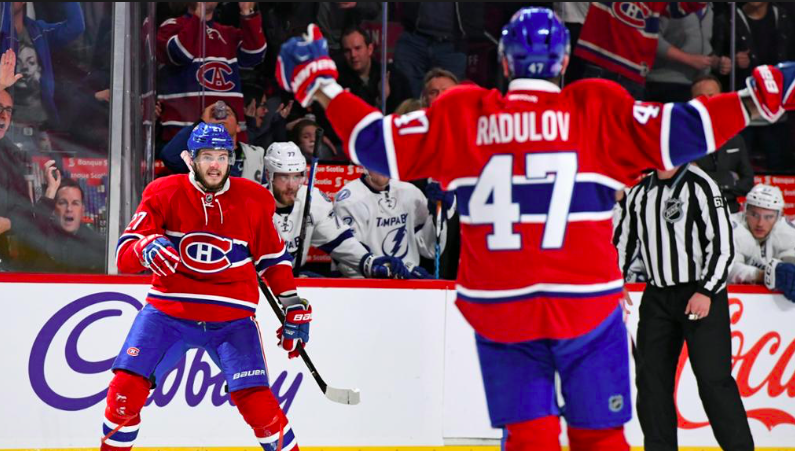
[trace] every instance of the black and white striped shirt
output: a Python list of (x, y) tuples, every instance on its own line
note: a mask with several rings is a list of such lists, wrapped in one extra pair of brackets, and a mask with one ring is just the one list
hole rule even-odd
[(684, 165), (671, 179), (661, 180), (653, 173), (641, 181), (629, 191), (620, 221), (615, 231), (614, 242), (618, 250), (620, 267), (625, 275), (638, 246), (645, 266), (649, 283), (658, 287), (667, 287), (690, 282), (700, 282), (698, 291), (706, 295), (712, 295), (725, 288), (728, 275), (734, 256), (734, 247), (732, 229), (726, 204), (718, 187), (706, 173), (694, 165)]

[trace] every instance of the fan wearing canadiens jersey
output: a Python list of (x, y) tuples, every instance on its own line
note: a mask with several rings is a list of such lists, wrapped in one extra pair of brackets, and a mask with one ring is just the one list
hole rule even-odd
[[(408, 278), (408, 272), (399, 258), (388, 256), (375, 256), (370, 252), (355, 238), (352, 230), (337, 217), (330, 202), (320, 190), (313, 188), (309, 219), (305, 231), (308, 242), (331, 255), (334, 260), (351, 270), (344, 274), (348, 277), (388, 278)], [(298, 146), (291, 142), (275, 142), (268, 147), (265, 158), (266, 179), (275, 199), (277, 208), (273, 218), (275, 226), (286, 243), (288, 252), (293, 255), (298, 252), (307, 188), (304, 183), (307, 166), (306, 160)], [(296, 256), (296, 260), (306, 263), (309, 247), (305, 245), (301, 256)]]
[(294, 38), (281, 46), (276, 75), (283, 87), (293, 92), (302, 106), (317, 100), (325, 109), (351, 160), (393, 179), (435, 178), (444, 189), (456, 191), (461, 221), (461, 253), (457, 285), (457, 306), (474, 329), (492, 425), (505, 430), (505, 450), (560, 450), (555, 374), (560, 376), (570, 450), (629, 450), (622, 429), (631, 416), (627, 334), (619, 305), (624, 284), (613, 245), (611, 217), (616, 192), (647, 168), (670, 169), (713, 152), (758, 116), (774, 122), (788, 109), (795, 109), (795, 63), (756, 67), (744, 90), (675, 104), (636, 103), (626, 90), (608, 80), (584, 80), (560, 89), (557, 85), (569, 62), (569, 33), (554, 14), (546, 8), (522, 8), (503, 29), (498, 49), (503, 71), (511, 81), (506, 94), (469, 85), (450, 88), (427, 109), (400, 116), (383, 115), (335, 83), (336, 69), (328, 56), (326, 42), (313, 24), (303, 38)]
[(192, 172), (154, 180), (144, 191), (142, 201), (117, 245), (117, 266), (121, 273), (137, 273), (147, 269), (154, 273), (146, 305), (138, 314), (113, 365), (114, 377), (109, 386), (103, 431), (102, 450), (130, 450), (137, 438), (141, 411), (151, 388), (192, 348), (203, 348), (223, 372), (233, 401), (265, 451), (299, 449), (286, 418), (269, 387), (268, 374), (255, 313), (260, 293), (257, 277), (262, 277), (284, 305), (285, 321), (277, 333), (282, 347), (293, 357), (298, 355), (300, 343), (308, 342), (311, 308), (307, 301), (298, 297), (292, 273), (291, 258), (272, 221), (276, 203), (267, 188), (246, 179), (229, 176), (234, 142), (222, 125), (198, 123), (188, 141)]

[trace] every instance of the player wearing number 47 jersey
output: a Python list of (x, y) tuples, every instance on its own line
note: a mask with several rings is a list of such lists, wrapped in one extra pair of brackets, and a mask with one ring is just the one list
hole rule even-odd
[(714, 151), (748, 124), (751, 117), (774, 119), (783, 113), (783, 105), (795, 108), (792, 93), (795, 65), (757, 68), (747, 90), (676, 104), (637, 103), (613, 81), (585, 80), (560, 89), (554, 83), (568, 66), (568, 32), (552, 12), (543, 8), (525, 8), (516, 13), (502, 32), (499, 50), (504, 74), (512, 79), (507, 94), (472, 86), (454, 87), (440, 96), (430, 108), (400, 116), (384, 116), (335, 83), (336, 70), (327, 54), (326, 43), (314, 25), (303, 40), (295, 38), (281, 46), (277, 78), (305, 106), (315, 99), (321, 103), (352, 161), (395, 179), (435, 178), (447, 189), (456, 191), (461, 219), (462, 248), (457, 285), (459, 309), (475, 329), (491, 421), (506, 431), (504, 444), (507, 450), (558, 450), (559, 425), (554, 376), (560, 374), (571, 450), (629, 450), (621, 430), (631, 415), (626, 332), (619, 307), (623, 284), (615, 248), (611, 245), (614, 193), (647, 168), (672, 168)]

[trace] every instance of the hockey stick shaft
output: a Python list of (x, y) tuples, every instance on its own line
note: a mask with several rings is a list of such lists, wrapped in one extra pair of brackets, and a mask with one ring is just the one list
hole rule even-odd
[[(317, 383), (323, 393), (325, 394), (328, 386), (321, 376), (303, 347), (302, 342), (297, 344), (300, 356), (304, 362), (307, 368)], [(278, 302), (265, 283), (258, 276), (258, 281), (260, 288), (277, 317), (280, 323), (284, 323), (285, 316)]]
[(442, 202), (437, 200), (436, 205), (436, 228), (435, 232), (436, 236), (435, 251), (435, 278), (438, 279), (440, 278), (440, 266), (441, 248), (440, 244), (442, 225)]
[(295, 259), (295, 263), (293, 269), (294, 276), (298, 276), (301, 266), (306, 262), (303, 262), (303, 255), (305, 247), (307, 224), (310, 218), (312, 193), (315, 183), (315, 174), (319, 158), (319, 151), (324, 135), (324, 131), (321, 127), (316, 127), (315, 138), (313, 149), (313, 154), (309, 170), (307, 190), (299, 235), (298, 247)]

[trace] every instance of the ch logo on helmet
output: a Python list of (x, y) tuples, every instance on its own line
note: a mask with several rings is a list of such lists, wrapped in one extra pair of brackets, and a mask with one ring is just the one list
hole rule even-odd
[(180, 255), (182, 259), (182, 263), (188, 268), (194, 271), (207, 274), (220, 272), (230, 267), (232, 263), (229, 258), (229, 254), (233, 248), (233, 243), (231, 239), (221, 237), (207, 233), (191, 233), (184, 236), (180, 242)]
[(217, 61), (210, 61), (201, 66), (197, 73), (197, 81), (206, 88), (216, 91), (231, 91), (235, 86), (234, 82), (229, 81), (233, 72), (229, 65), (223, 62)]
[(651, 11), (646, 5), (641, 2), (612, 2), (612, 9), (613, 15), (623, 22), (633, 27), (641, 29), (646, 28), (646, 20), (650, 17)]
[(402, 259), (408, 254), (409, 242), (407, 238), (407, 233), (406, 226), (404, 225), (394, 229), (387, 234), (382, 243), (382, 251), (384, 255), (396, 257)]

